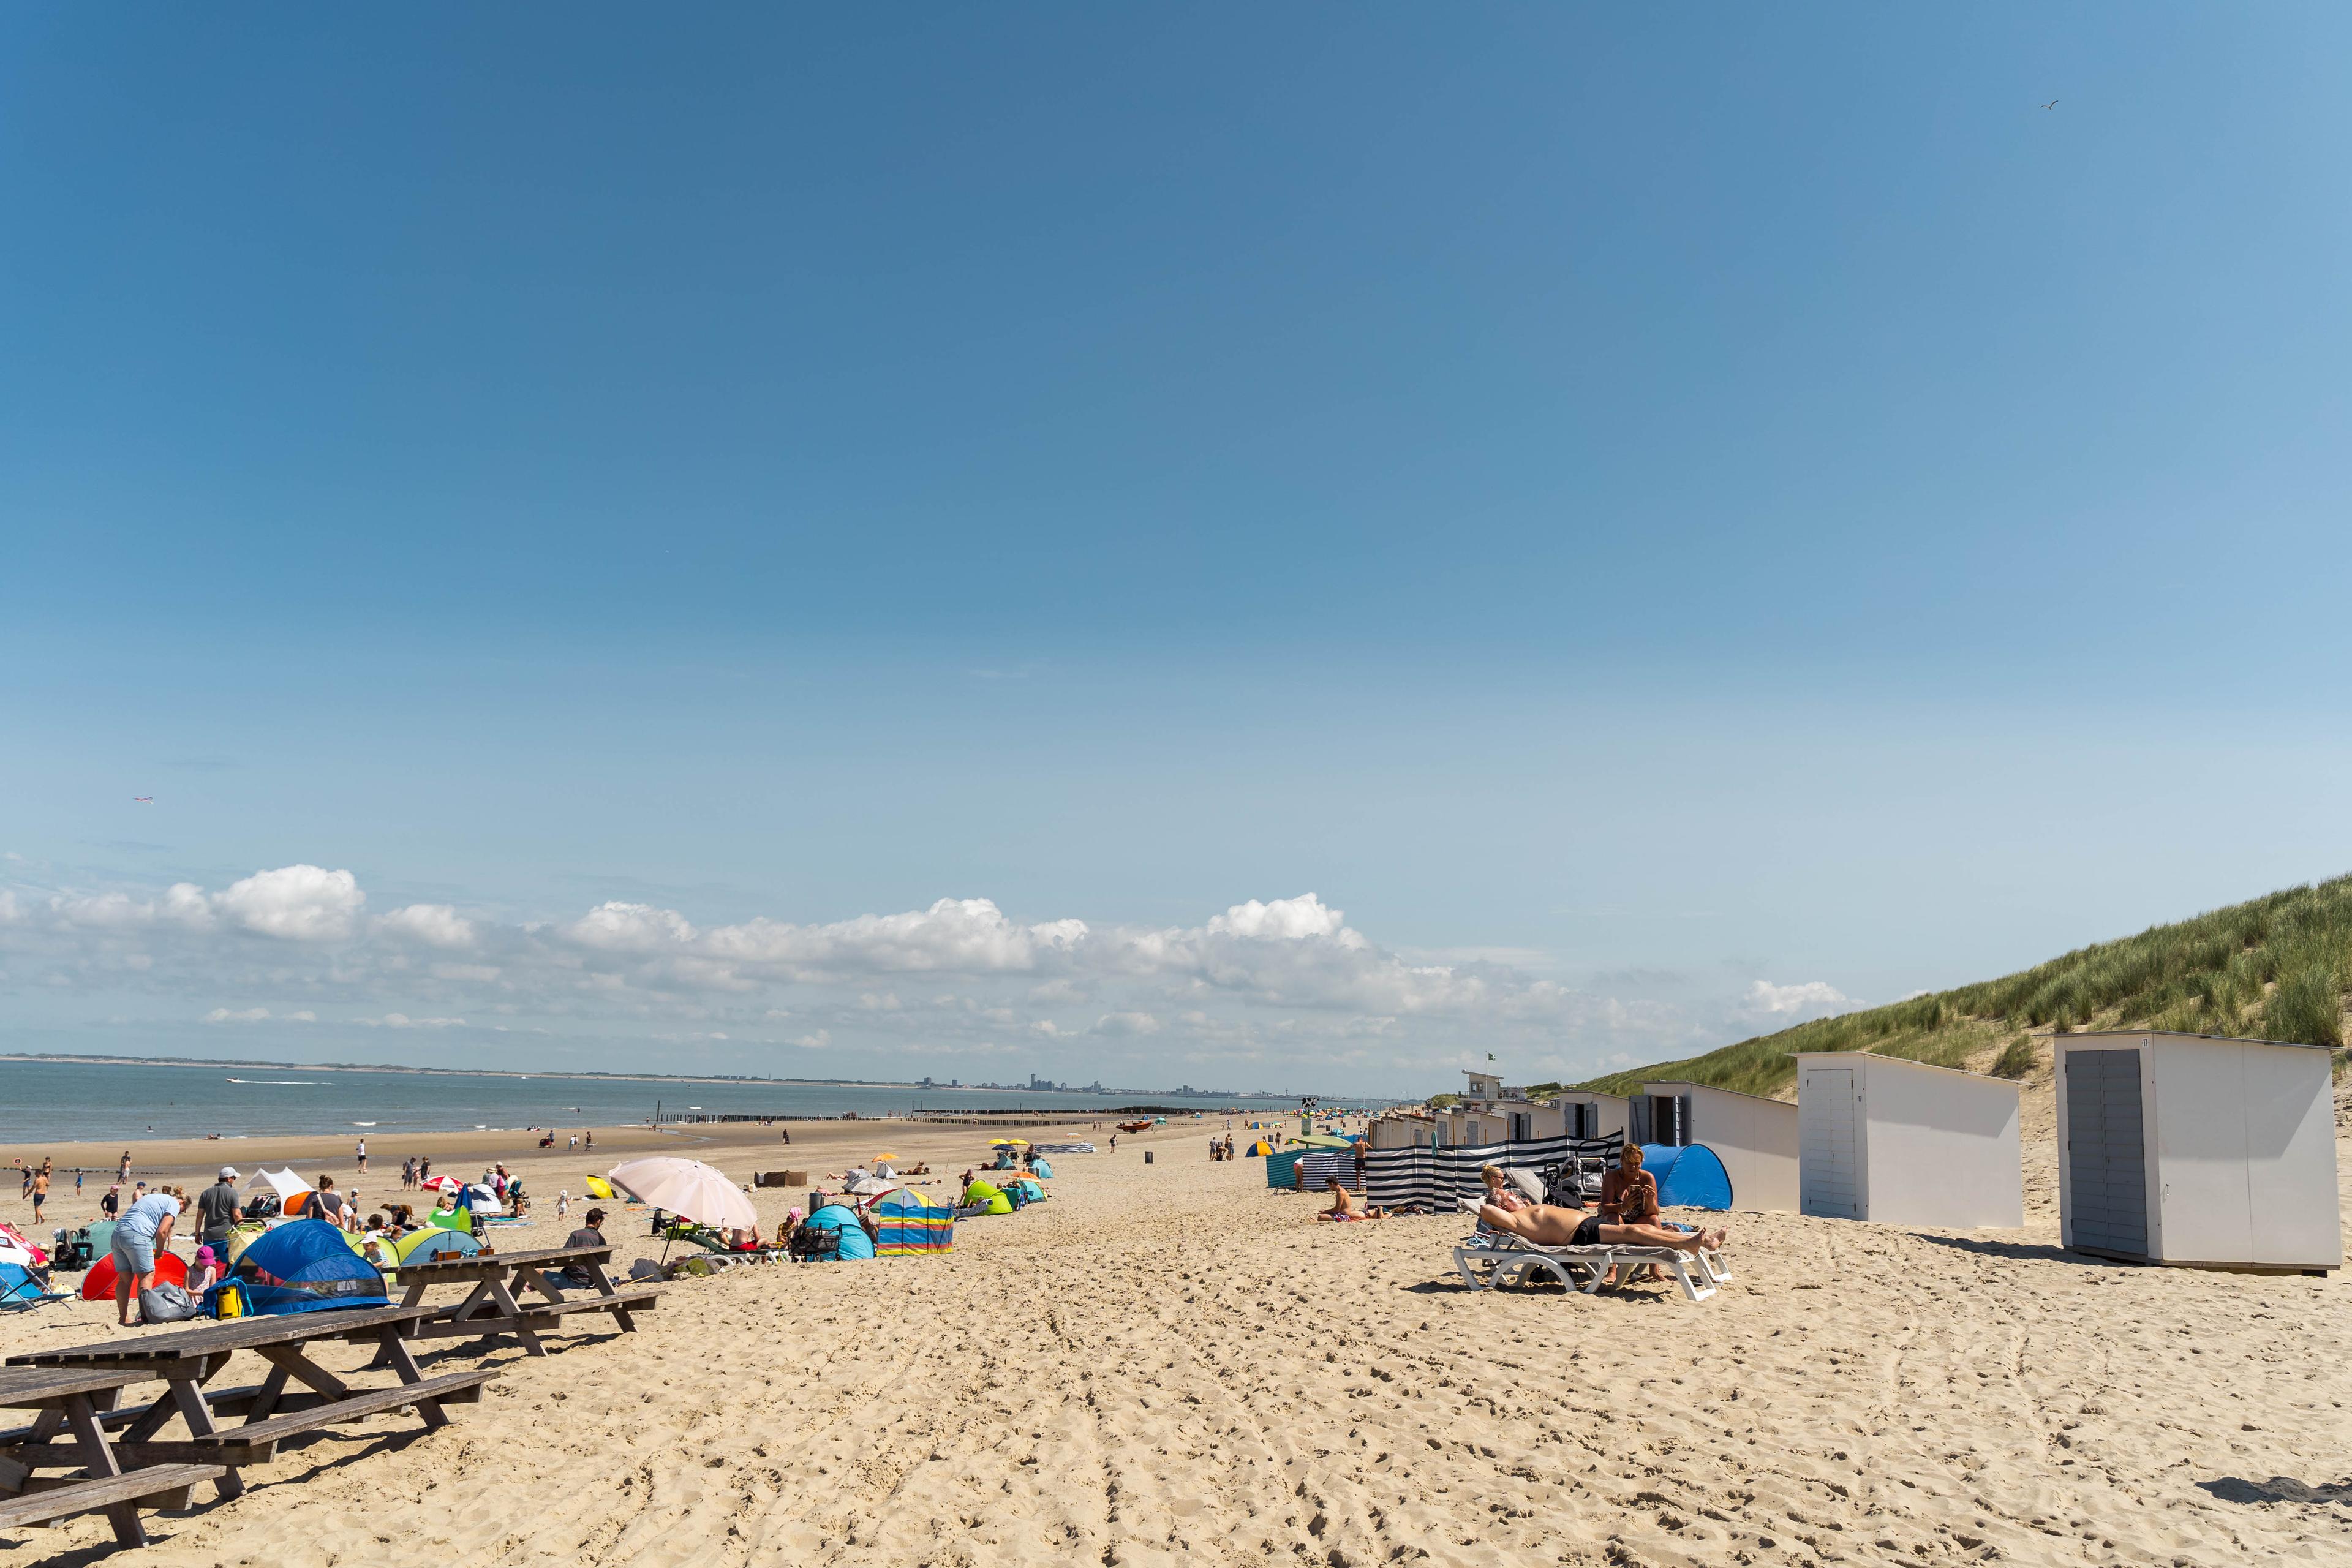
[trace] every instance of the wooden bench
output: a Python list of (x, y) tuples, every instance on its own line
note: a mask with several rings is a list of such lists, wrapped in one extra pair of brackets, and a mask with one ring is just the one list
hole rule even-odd
[(494, 1370), (477, 1370), (432, 1377), (415, 1384), (400, 1384), (331, 1399), (320, 1394), (297, 1395), (281, 1400), (276, 1414), (195, 1439), (199, 1447), (249, 1449), (255, 1457), (241, 1463), (268, 1462), (279, 1441), (322, 1429), (359, 1416), (426, 1403), (457, 1404), (479, 1402), (482, 1386), (498, 1375)]
[(526, 1319), (554, 1318), (586, 1310), (615, 1311), (619, 1310), (649, 1310), (656, 1307), (662, 1291), (660, 1287), (636, 1287), (614, 1291), (609, 1295), (588, 1295), (569, 1297), (554, 1301), (535, 1301), (523, 1305), (521, 1311)]
[[(52, 1521), (85, 1512), (115, 1510), (135, 1505), (152, 1509), (179, 1510), (187, 1507), (191, 1489), (198, 1484), (216, 1480), (227, 1472), (221, 1465), (175, 1464), (149, 1467), (90, 1480), (45, 1485), (15, 1497), (0, 1496), (0, 1528)], [(123, 1544), (143, 1544), (144, 1531), (140, 1529), (136, 1539)]]
[[(219, 1463), (185, 1461), (125, 1472), (116, 1447), (108, 1441), (101, 1415), (110, 1412), (123, 1387), (144, 1378), (135, 1370), (86, 1367), (33, 1368), (0, 1367), (0, 1407), (37, 1411), (35, 1423), (0, 1440), (0, 1528), (49, 1521), (94, 1510), (106, 1513), (121, 1545), (140, 1545), (148, 1540), (137, 1510), (187, 1507), (190, 1488), (206, 1481), (218, 1482), (229, 1472)], [(45, 1467), (79, 1471), (79, 1477), (54, 1478), (37, 1474)]]

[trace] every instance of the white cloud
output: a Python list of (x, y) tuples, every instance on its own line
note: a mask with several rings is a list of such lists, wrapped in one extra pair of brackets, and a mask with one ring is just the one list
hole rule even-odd
[(379, 929), (439, 948), (454, 950), (472, 947), (477, 934), (473, 922), (457, 914), (452, 906), (438, 904), (415, 904), (394, 910), (379, 920)]
[[(296, 941), (333, 941), (347, 937), (365, 898), (351, 870), (330, 870), (306, 863), (260, 872), (240, 880), (212, 899), (212, 909), (251, 931)], [(184, 884), (172, 889), (173, 895), (187, 894), (201, 898), (199, 891)]]
[(1825, 982), (1817, 981), (1781, 985), (1759, 979), (1750, 985), (1745, 998), (1748, 1012), (1773, 1017), (1794, 1017), (1798, 1016), (1822, 1016), (1850, 1010), (1861, 1004)]
[(583, 945), (608, 952), (638, 952), (654, 951), (665, 945), (689, 942), (696, 939), (696, 929), (676, 911), (661, 910), (647, 905), (615, 901), (603, 904), (563, 930), (565, 935)]
[[(448, 1030), (489, 1015), (562, 1038), (599, 1065), (655, 1035), (730, 1040), (747, 1070), (761, 1069), (752, 1037), (787, 1018), (800, 1049), (923, 1054), (1045, 1052), (1035, 1067), (1090, 1076), (1125, 1057), (1138, 1083), (1179, 1061), (1197, 1083), (1214, 1061), (1268, 1064), (1361, 1059), (1367, 1050), (1412, 1071), (1464, 1049), (1514, 1048), (1514, 1058), (1594, 1062), (1603, 1046), (1665, 1058), (1722, 1043), (1725, 1029), (1756, 1015), (1790, 1020), (1852, 1003), (1821, 982), (1665, 1003), (1595, 996), (1543, 977), (1504, 948), (1396, 951), (1370, 941), (1316, 892), (1228, 903), (1177, 927), (1014, 917), (987, 898), (940, 899), (920, 908), (814, 923), (760, 918), (711, 926), (655, 903), (614, 900), (566, 919), (517, 922), (459, 913), (459, 905), (413, 902), (373, 917), (353, 873), (301, 864), (259, 872), (214, 892), (200, 887), (56, 889), (15, 882), (0, 929), (0, 958), (27, 982), (63, 990), (143, 989), (160, 994), (238, 994), (273, 1005), (275, 1020), (331, 999), (330, 1016), (374, 1029)], [(259, 1022), (221, 1008), (219, 1022)]]
[(1361, 936), (1345, 928), (1342, 911), (1325, 907), (1316, 893), (1308, 892), (1298, 897), (1264, 902), (1252, 899), (1209, 921), (1206, 930), (1212, 934), (1269, 940), (1296, 941), (1317, 937), (1332, 937), (1348, 946), (1363, 946)]
[(301, 1010), (275, 1016), (268, 1007), (257, 1006), (238, 1011), (218, 1006), (204, 1016), (200, 1021), (207, 1025), (248, 1024), (268, 1021), (285, 1023), (317, 1023), (317, 1014), (309, 1010)]

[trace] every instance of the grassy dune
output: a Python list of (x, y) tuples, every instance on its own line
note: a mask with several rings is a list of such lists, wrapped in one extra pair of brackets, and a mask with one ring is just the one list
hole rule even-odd
[(1794, 1079), (1792, 1052), (1863, 1050), (2023, 1078), (2036, 1064), (2033, 1035), (2080, 1029), (2141, 1026), (2343, 1047), (2345, 990), (2352, 979), (2352, 875), (2284, 890), (2116, 941), (2088, 946), (2012, 975), (1810, 1023), (1732, 1044), (1704, 1055), (1596, 1079), (1582, 1087), (1616, 1094), (1637, 1092), (1642, 1081), (1672, 1078), (1767, 1095), (1784, 1092)]

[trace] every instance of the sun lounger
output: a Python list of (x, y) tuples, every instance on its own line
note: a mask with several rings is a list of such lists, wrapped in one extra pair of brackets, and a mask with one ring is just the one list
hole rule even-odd
[(1498, 1233), (1484, 1232), (1465, 1239), (1453, 1252), (1457, 1271), (1472, 1289), (1485, 1289), (1526, 1280), (1532, 1274), (1547, 1272), (1569, 1289), (1595, 1295), (1617, 1268), (1654, 1263), (1670, 1273), (1687, 1300), (1696, 1302), (1711, 1297), (1718, 1285), (1732, 1279), (1731, 1272), (1718, 1252), (1689, 1253), (1677, 1248), (1600, 1244), (1585, 1247), (1546, 1247)]

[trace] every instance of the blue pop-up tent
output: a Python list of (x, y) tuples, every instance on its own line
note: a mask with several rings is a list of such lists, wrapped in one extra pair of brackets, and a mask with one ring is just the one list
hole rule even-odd
[(1643, 1144), (1643, 1165), (1657, 1183), (1659, 1205), (1663, 1207), (1685, 1206), (1714, 1210), (1729, 1210), (1733, 1204), (1733, 1186), (1722, 1162), (1713, 1150), (1703, 1144), (1681, 1146)]
[(854, 1211), (838, 1205), (826, 1205), (811, 1215), (807, 1223), (813, 1228), (833, 1230), (839, 1237), (837, 1258), (843, 1260), (872, 1259), (876, 1255), (873, 1242)]
[(310, 1218), (283, 1224), (253, 1239), (243, 1250), (228, 1274), (244, 1291), (249, 1315), (268, 1315), (389, 1304), (383, 1275), (375, 1267), (352, 1250), (335, 1226)]

